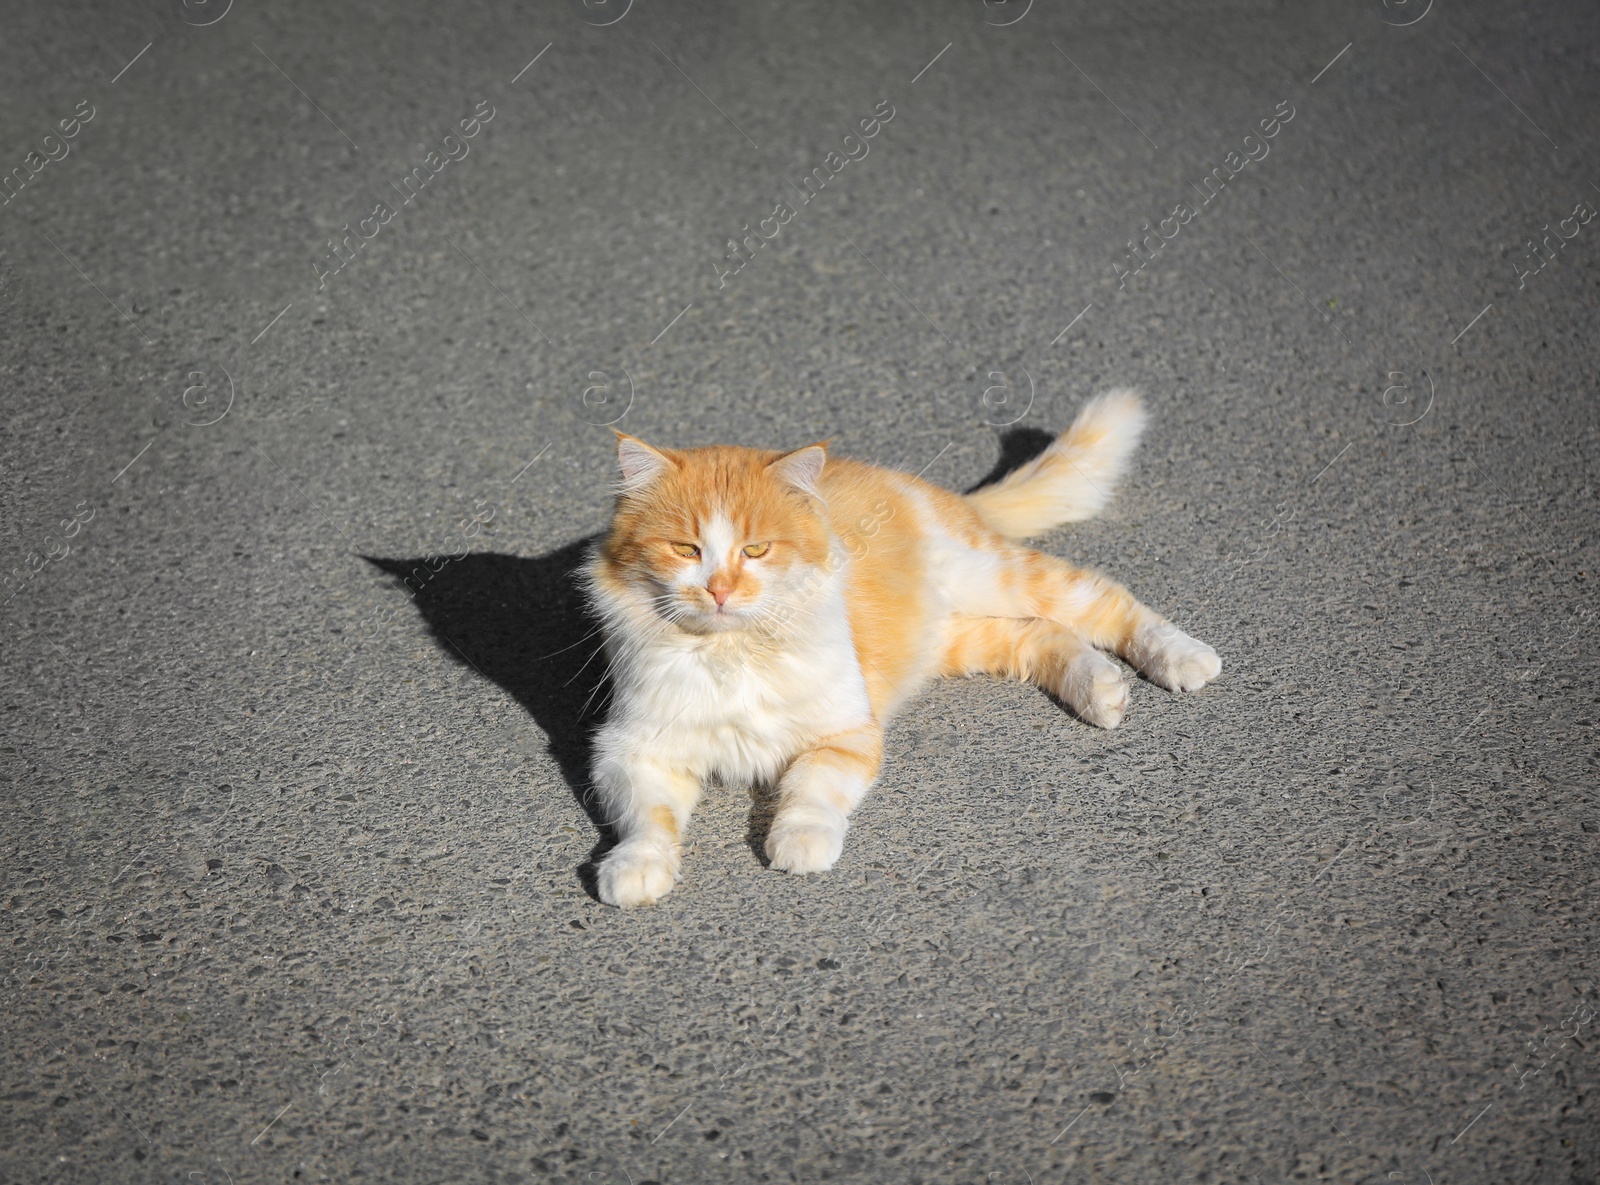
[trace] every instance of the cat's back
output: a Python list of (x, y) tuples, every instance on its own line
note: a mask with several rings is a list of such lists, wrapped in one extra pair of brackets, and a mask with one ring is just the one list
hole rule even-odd
[(893, 707), (900, 689), (915, 686), (937, 661), (929, 640), (938, 633), (938, 612), (929, 571), (929, 504), (923, 491), (930, 488), (910, 476), (846, 458), (830, 459), (819, 483), (832, 529), (848, 557), (849, 577), (845, 593), (854, 641), (875, 713), (881, 716)]

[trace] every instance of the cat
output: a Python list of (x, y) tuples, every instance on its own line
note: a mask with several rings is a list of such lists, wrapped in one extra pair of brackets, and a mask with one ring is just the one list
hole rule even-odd
[(1033, 681), (1093, 725), (1111, 729), (1122, 721), (1129, 696), (1120, 665), (1100, 651), (1109, 649), (1165, 689), (1191, 692), (1220, 675), (1221, 662), (1213, 648), (1189, 636), (1106, 578), (1015, 542), (1098, 513), (1125, 469), (1146, 419), (1134, 392), (1116, 389), (1093, 400), (1043, 453), (997, 482), (963, 497), (902, 472), (829, 456), (823, 443), (783, 452), (728, 446), (665, 450), (617, 431), (618, 482), (612, 523), (585, 566), (584, 579), (600, 623), (615, 690), (611, 710), (595, 736), (593, 786), (618, 841), (597, 866), (597, 894), (608, 904), (629, 908), (653, 903), (671, 891), (680, 873), (680, 837), (706, 781), (775, 787), (777, 804), (764, 847), (772, 867), (797, 874), (828, 871), (841, 856), (849, 815), (878, 775), (888, 719), (934, 677), (985, 673)]

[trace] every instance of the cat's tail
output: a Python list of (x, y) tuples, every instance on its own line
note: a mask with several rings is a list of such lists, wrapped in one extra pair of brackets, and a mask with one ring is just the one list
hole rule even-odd
[(1038, 456), (997, 482), (965, 496), (967, 501), (991, 529), (1011, 539), (1033, 537), (1063, 523), (1085, 520), (1099, 512), (1109, 499), (1140, 437), (1146, 418), (1139, 396), (1130, 389), (1117, 389), (1098, 396), (1085, 405), (1070, 426)]

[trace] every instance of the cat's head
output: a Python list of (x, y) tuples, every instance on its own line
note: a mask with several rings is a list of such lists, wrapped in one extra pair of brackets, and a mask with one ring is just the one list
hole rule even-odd
[(657, 617), (691, 633), (705, 634), (773, 627), (812, 591), (829, 558), (830, 536), (817, 488), (825, 461), (825, 445), (814, 445), (787, 453), (728, 446), (675, 450), (657, 449), (636, 438), (618, 432), (619, 484), (612, 526), (598, 554), (595, 587), (599, 596), (623, 597)]

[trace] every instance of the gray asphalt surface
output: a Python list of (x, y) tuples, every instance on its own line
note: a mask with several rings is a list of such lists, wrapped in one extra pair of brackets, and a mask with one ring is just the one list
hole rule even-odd
[[(1594, 5), (1463, 2), (788, 5), (189, 3), (11, 5), (0, 38), (0, 198), (4, 610), (0, 612), (0, 1180), (8, 1182), (1238, 1182), (1587, 1182), (1600, 1180), (1596, 1050), (1596, 238), (1599, 86)], [(592, 899), (585, 869), (602, 838), (581, 797), (596, 661), (568, 573), (607, 513), (612, 423), (662, 444), (834, 445), (966, 489), (1065, 425), (1082, 399), (1115, 383), (1143, 389), (1154, 419), (1127, 486), (1103, 519), (1045, 539), (1048, 550), (1104, 568), (1223, 654), (1223, 679), (1189, 698), (1139, 682), (1124, 726), (1095, 732), (1030, 687), (980, 681), (936, 686), (893, 727), (888, 763), (831, 875), (797, 880), (764, 869), (748, 793), (714, 791), (695, 821), (682, 884), (660, 908), (623, 914)], [(727, 245), (784, 202), (794, 214), (736, 270)], [(881, 104), (894, 113), (870, 139), (844, 139)], [(805, 202), (803, 177), (838, 173)]]

